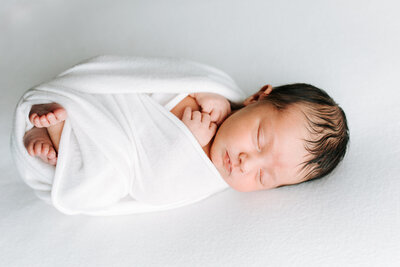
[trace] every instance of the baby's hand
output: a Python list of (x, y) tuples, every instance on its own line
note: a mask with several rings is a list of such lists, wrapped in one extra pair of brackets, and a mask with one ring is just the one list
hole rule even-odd
[(197, 100), (196, 101), (201, 108), (201, 111), (210, 114), (212, 122), (216, 122), (219, 126), (231, 112), (230, 102), (224, 97), (218, 94), (212, 93), (193, 93), (189, 95)]
[(211, 122), (211, 118), (209, 114), (205, 113), (201, 113), (200, 111), (192, 111), (191, 107), (187, 106), (185, 109), (183, 114), (182, 121), (189, 129), (196, 138), (202, 147), (206, 146), (210, 141), (216, 132), (217, 127), (216, 123)]

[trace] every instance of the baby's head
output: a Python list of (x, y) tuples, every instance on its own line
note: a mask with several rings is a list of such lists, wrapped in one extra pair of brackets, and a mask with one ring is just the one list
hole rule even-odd
[(323, 177), (332, 172), (344, 157), (349, 139), (349, 133), (345, 113), (325, 91), (308, 84), (298, 83), (273, 88), (269, 85), (262, 87), (259, 91), (245, 100), (240, 108), (233, 111), (220, 126), (214, 138), (210, 151), (210, 158), (226, 182), (237, 191), (246, 192), (262, 190), (314, 180)]

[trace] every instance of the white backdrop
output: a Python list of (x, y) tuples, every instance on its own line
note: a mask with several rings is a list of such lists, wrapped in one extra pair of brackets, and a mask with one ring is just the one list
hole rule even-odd
[[(57, 1), (51, 0), (21, 1), (3, 0), (0, 9), (0, 126), (0, 233), (0, 266), (295, 266), (400, 266), (400, 141), (400, 116), (398, 79), (400, 72), (400, 29), (399, 4), (397, 0), (345, 1), (233, 0), (201, 1), (105, 1)], [(344, 161), (330, 176), (314, 182), (255, 193), (240, 193), (231, 189), (196, 204), (174, 210), (156, 213), (113, 217), (65, 216), (38, 199), (19, 177), (9, 155), (9, 139), (14, 108), (21, 94), (34, 85), (46, 81), (80, 61), (101, 54), (137, 56), (173, 56), (186, 58), (218, 67), (231, 75), (249, 95), (268, 83), (274, 86), (297, 82), (309, 83), (326, 90), (346, 112), (351, 136), (349, 149)]]

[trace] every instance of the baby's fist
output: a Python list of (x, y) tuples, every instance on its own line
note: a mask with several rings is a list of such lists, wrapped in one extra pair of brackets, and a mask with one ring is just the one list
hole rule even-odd
[(211, 116), (206, 113), (202, 113), (199, 111), (193, 111), (192, 113), (191, 107), (187, 106), (185, 109), (182, 117), (182, 121), (189, 129), (196, 138), (200, 145), (203, 147), (207, 145), (215, 134), (217, 129), (217, 124), (211, 121)]
[(231, 109), (229, 101), (221, 95), (215, 93), (199, 92), (201, 93), (196, 93), (188, 94), (192, 97), (196, 99), (196, 101), (201, 108), (201, 111), (210, 114), (212, 122), (215, 122), (218, 126), (222, 123), (231, 112)]

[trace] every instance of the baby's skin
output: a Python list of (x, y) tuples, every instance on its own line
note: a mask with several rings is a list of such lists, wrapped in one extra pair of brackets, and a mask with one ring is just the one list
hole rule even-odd
[(24, 136), (24, 144), (29, 155), (40, 157), (43, 161), (52, 165), (56, 165), (58, 148), (64, 121), (67, 117), (67, 112), (63, 107), (56, 103), (52, 103), (50, 104), (41, 104), (32, 106), (29, 116), (30, 121), (34, 126), (31, 130), (27, 131)]
[[(67, 112), (62, 106), (56, 103), (45, 104), (33, 105), (30, 112), (29, 117), (30, 122), (35, 126), (32, 129), (26, 132), (24, 138), (24, 144), (29, 154), (41, 158), (44, 162), (56, 166), (59, 143), (65, 119), (67, 118)], [(190, 106), (183, 107), (186, 102), (182, 101), (176, 106), (174, 110), (181, 110), (185, 108), (183, 112), (179, 111), (170, 111), (176, 115), (186, 125), (196, 138), (208, 156), (210, 147), (207, 147), (216, 132), (217, 128), (231, 112), (230, 104), (228, 100), (220, 95), (212, 93), (192, 93), (187, 98), (191, 97), (195, 99), (202, 111), (192, 110)]]

